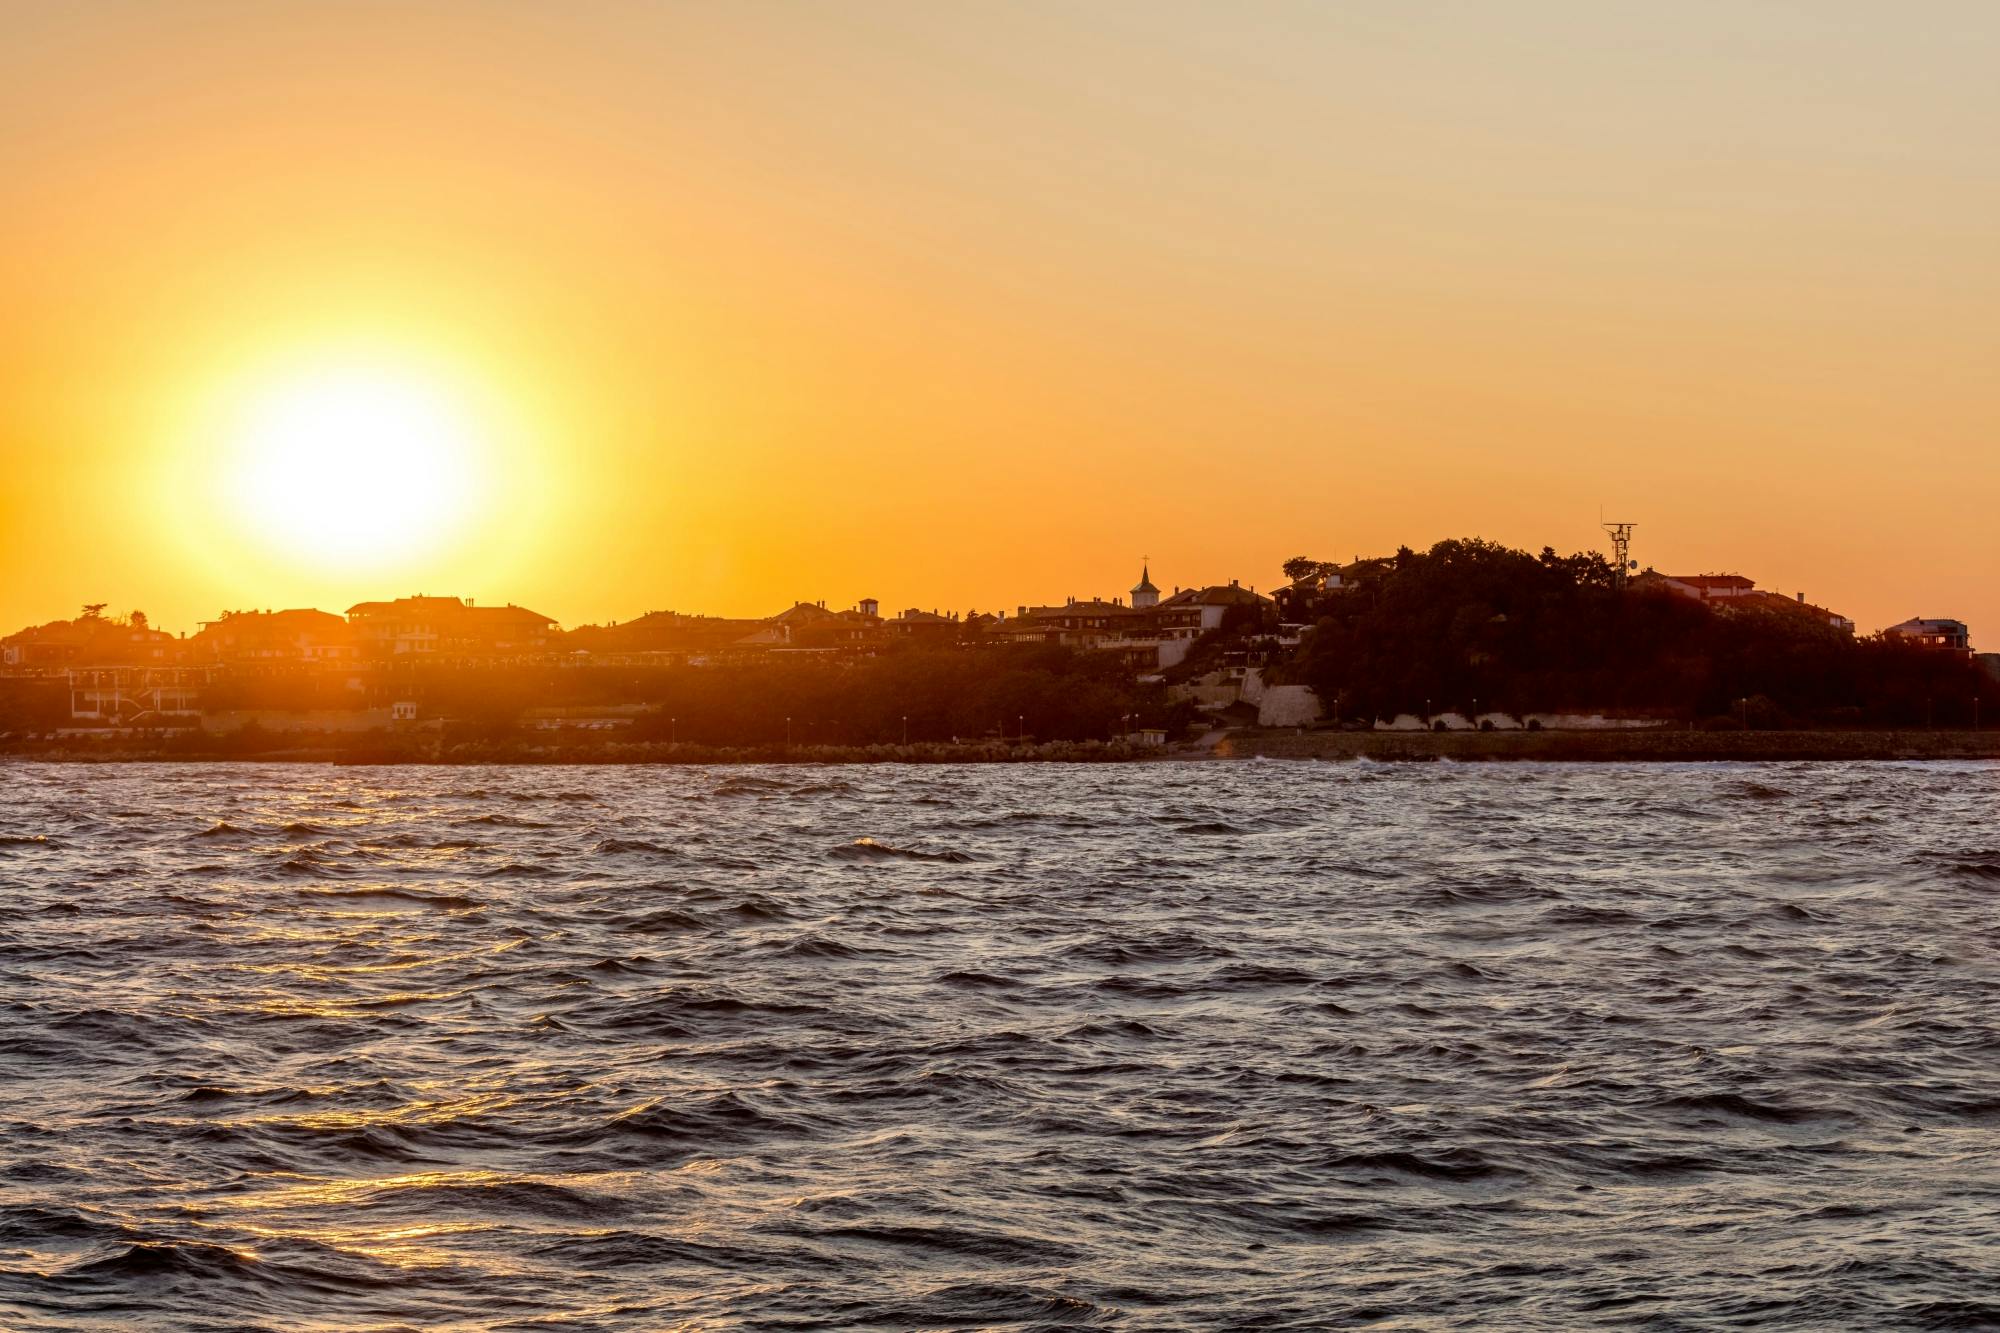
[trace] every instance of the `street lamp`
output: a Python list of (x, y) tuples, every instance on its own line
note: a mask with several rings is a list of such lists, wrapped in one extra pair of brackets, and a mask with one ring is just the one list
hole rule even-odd
[(670, 717), (670, 743), (677, 744), (677, 717)]
[(788, 748), (791, 745), (792, 737), (792, 718), (788, 715), (785, 720), (786, 724), (786, 744)]
[(901, 720), (902, 722), (902, 745), (908, 746), (908, 720), (907, 715), (903, 715)]

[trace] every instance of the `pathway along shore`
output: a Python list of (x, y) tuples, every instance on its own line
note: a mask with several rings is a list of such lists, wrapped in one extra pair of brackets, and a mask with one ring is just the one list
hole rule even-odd
[(1217, 758), (1366, 759), (1385, 761), (1659, 761), (1954, 760), (2000, 759), (2000, 731), (1701, 731), (1681, 730), (1450, 732), (1243, 731), (1230, 734), (1215, 747)]

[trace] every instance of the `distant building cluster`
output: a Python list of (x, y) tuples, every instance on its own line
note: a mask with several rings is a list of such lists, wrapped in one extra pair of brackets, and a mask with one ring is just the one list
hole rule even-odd
[[(202, 689), (217, 678), (311, 672), (367, 690), (399, 666), (423, 663), (466, 666), (536, 663), (564, 666), (706, 665), (769, 655), (869, 655), (897, 644), (1044, 645), (1115, 654), (1121, 665), (1142, 677), (1179, 668), (1203, 636), (1227, 629), (1258, 638), (1274, 650), (1297, 644), (1326, 596), (1347, 594), (1396, 567), (1394, 558), (1357, 559), (1347, 564), (1295, 561), (1286, 567), (1291, 579), (1267, 594), (1231, 581), (1161, 590), (1146, 563), (1127, 597), (1067, 597), (1061, 602), (966, 614), (910, 607), (887, 615), (872, 596), (835, 610), (822, 601), (801, 601), (763, 618), (733, 618), (656, 610), (630, 620), (562, 630), (550, 616), (516, 605), (482, 605), (459, 597), (419, 595), (355, 604), (342, 614), (307, 608), (228, 611), (190, 635), (160, 631), (140, 612), (111, 617), (99, 603), (73, 618), (24, 629), (0, 639), (0, 672), (68, 678), (73, 717), (116, 722), (197, 714)], [(1854, 621), (1804, 598), (1767, 592), (1739, 573), (1672, 575), (1648, 569), (1631, 577), (1629, 587), (1691, 598), (1725, 614), (1750, 611), (1801, 617), (1851, 634)], [(1968, 627), (1955, 619), (1916, 618), (1883, 631), (1927, 649), (1973, 655)], [(1247, 662), (1176, 688), (1238, 692)]]
[(343, 615), (310, 608), (228, 611), (190, 635), (156, 630), (143, 613), (108, 616), (103, 604), (87, 606), (78, 617), (23, 629), (0, 640), (0, 669), (13, 675), (67, 676), (74, 719), (125, 723), (198, 714), (202, 689), (222, 675), (241, 677), (307, 671), (346, 678), (358, 692), (381, 670), (421, 663), (470, 667), (531, 663), (562, 665), (705, 665), (766, 655), (871, 654), (894, 644), (916, 642), (972, 646), (1033, 643), (1116, 652), (1136, 671), (1154, 670), (1180, 662), (1199, 635), (1221, 627), (1233, 608), (1263, 624), (1273, 600), (1235, 583), (1180, 589), (1163, 596), (1143, 570), (1130, 602), (1095, 598), (986, 614), (908, 608), (886, 616), (874, 597), (836, 611), (821, 601), (802, 601), (765, 618), (731, 618), (657, 611), (627, 621), (562, 630), (550, 616), (513, 604), (483, 606), (459, 597), (419, 595), (358, 603)]

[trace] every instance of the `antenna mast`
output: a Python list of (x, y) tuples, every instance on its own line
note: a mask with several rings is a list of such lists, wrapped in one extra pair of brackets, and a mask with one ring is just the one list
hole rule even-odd
[(1621, 591), (1626, 587), (1628, 571), (1637, 565), (1630, 559), (1630, 547), (1631, 535), (1637, 523), (1629, 522), (1608, 522), (1602, 522), (1603, 529), (1610, 534), (1613, 546), (1614, 588)]

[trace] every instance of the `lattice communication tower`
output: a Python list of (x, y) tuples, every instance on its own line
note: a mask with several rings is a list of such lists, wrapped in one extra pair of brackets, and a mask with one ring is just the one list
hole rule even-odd
[(1631, 535), (1637, 523), (1629, 522), (1603, 522), (1602, 527), (1610, 534), (1613, 546), (1614, 586), (1622, 591), (1626, 585), (1629, 571), (1637, 566), (1630, 556)]

